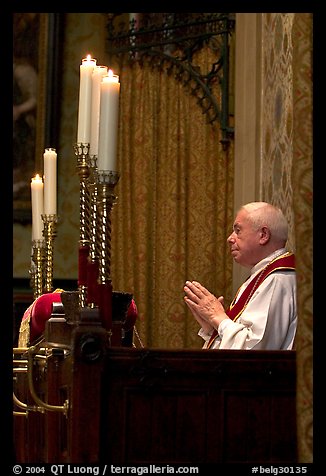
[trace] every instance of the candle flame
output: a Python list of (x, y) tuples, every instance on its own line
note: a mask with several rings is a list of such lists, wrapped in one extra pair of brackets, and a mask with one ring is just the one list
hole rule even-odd
[(119, 76), (113, 73), (114, 72), (110, 69), (109, 68), (107, 75), (103, 76), (102, 82), (105, 83), (119, 83)]
[(40, 175), (38, 174), (37, 174), (31, 179), (34, 181), (40, 181), (41, 179)]
[(96, 66), (96, 63), (98, 61), (94, 58), (92, 58), (91, 54), (87, 54), (86, 58), (83, 58), (82, 61), (82, 65), (89, 66)]

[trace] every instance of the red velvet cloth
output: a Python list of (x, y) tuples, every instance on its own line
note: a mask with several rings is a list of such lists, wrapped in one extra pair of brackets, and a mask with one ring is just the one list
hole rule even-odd
[[(24, 313), (22, 320), (27, 319), (30, 315), (30, 341), (31, 343), (39, 337), (41, 336), (45, 329), (45, 322), (51, 317), (52, 309), (52, 304), (55, 302), (61, 302), (61, 291), (51, 293), (43, 294), (32, 303)], [(130, 330), (134, 325), (138, 316), (138, 309), (133, 298), (128, 308), (126, 319), (124, 326), (125, 331)], [(110, 312), (106, 309), (104, 313), (106, 318), (111, 318), (105, 314)], [(107, 321), (105, 325), (108, 325)]]
[(44, 332), (45, 326), (46, 321), (50, 318), (52, 311), (52, 304), (55, 302), (61, 302), (61, 292), (55, 292), (42, 295), (34, 301), (24, 313), (23, 320), (27, 318), (30, 314), (30, 342), (32, 342), (40, 336)]

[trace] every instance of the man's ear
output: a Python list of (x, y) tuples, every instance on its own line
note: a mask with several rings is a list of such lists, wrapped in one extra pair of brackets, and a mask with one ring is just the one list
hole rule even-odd
[(260, 231), (260, 242), (261, 244), (265, 244), (268, 243), (271, 237), (271, 234), (269, 228), (266, 226), (262, 226), (261, 230)]

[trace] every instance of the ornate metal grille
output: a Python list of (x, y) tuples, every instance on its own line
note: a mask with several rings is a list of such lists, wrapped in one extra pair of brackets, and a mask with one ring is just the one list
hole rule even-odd
[[(229, 13), (107, 13), (108, 49), (109, 55), (116, 58), (122, 57), (130, 62), (136, 61), (142, 64), (149, 63), (151, 67), (167, 71), (168, 74), (174, 74), (176, 79), (182, 82), (198, 100), (199, 104), (206, 115), (209, 123), (219, 122), (222, 133), (221, 143), (226, 148), (235, 131), (230, 127), (229, 98), (230, 41), (235, 25), (235, 14)], [(211, 65), (209, 71), (202, 71), (201, 67), (195, 64), (195, 55), (206, 46), (210, 47), (214, 54), (214, 61)], [(215, 91), (218, 84), (218, 95)]]

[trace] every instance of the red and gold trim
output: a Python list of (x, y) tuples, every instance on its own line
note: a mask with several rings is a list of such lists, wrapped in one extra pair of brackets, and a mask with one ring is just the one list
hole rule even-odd
[[(277, 257), (266, 265), (264, 269), (255, 276), (243, 292), (237, 302), (236, 298), (240, 290), (238, 290), (235, 297), (227, 310), (225, 311), (229, 318), (236, 321), (243, 312), (255, 291), (268, 275), (276, 271), (283, 270), (295, 270), (295, 257), (293, 253), (288, 252)], [(209, 349), (218, 335), (217, 329), (214, 329), (213, 333), (208, 343), (206, 348)]]

